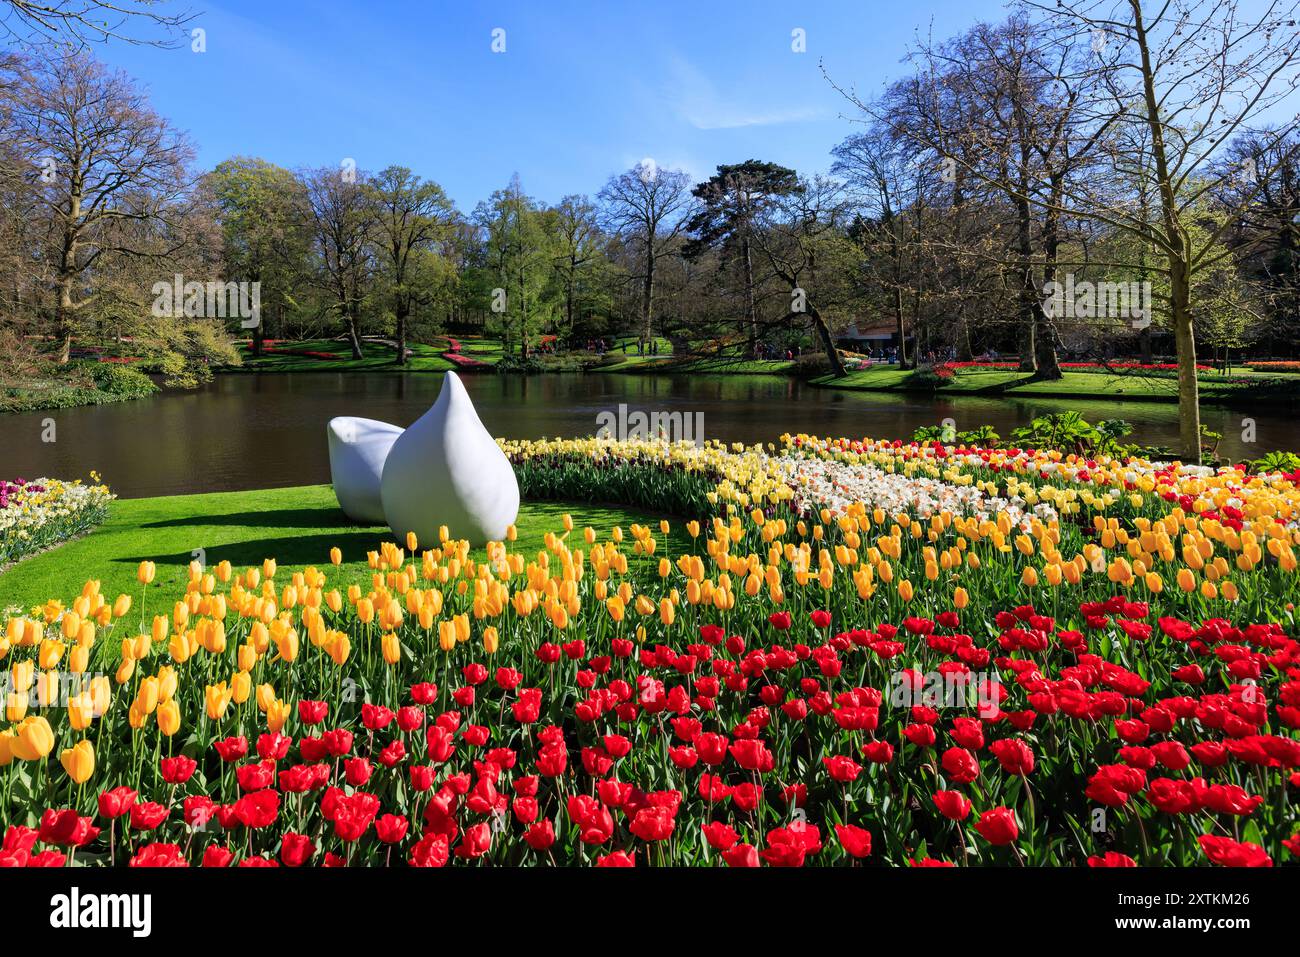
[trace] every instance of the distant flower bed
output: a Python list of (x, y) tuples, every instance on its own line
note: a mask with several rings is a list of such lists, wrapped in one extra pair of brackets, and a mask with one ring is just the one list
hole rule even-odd
[[(1083, 361), (1085, 362), (1060, 362), (1059, 366), (1063, 369), (1086, 371), (1177, 371), (1178, 366), (1174, 363), (1145, 363), (1132, 361), (1102, 362)], [(1020, 363), (1011, 361), (977, 360), (962, 361), (945, 363), (949, 367), (958, 369), (973, 368), (1002, 369), (1017, 369)], [(1204, 371), (1211, 370), (1211, 366), (1199, 363), (1197, 369)], [(1299, 372), (1300, 364), (1296, 364)]]
[[(262, 341), (262, 353), (274, 353), (280, 356), (297, 356), (327, 360), (337, 360), (343, 358), (339, 354), (317, 350), (295, 349), (280, 347), (282, 340), (272, 340), (268, 339)], [(251, 353), (253, 349), (252, 342), (244, 344), (244, 348)]]
[(457, 339), (448, 337), (448, 348), (441, 356), (461, 368), (483, 367), (489, 364), (477, 359), (462, 353), (462, 343)]
[(1249, 362), (1247, 367), (1253, 371), (1266, 372), (1300, 373), (1300, 361), (1262, 361), (1263, 362)]
[[(55, 479), (39, 478), (29, 481), (18, 479), (14, 481), (0, 480), (0, 565), (8, 564), (102, 524), (107, 516), (109, 503), (114, 497), (105, 484), (84, 485), (81, 481), (65, 482)], [(98, 478), (92, 472), (92, 481), (98, 482)]]

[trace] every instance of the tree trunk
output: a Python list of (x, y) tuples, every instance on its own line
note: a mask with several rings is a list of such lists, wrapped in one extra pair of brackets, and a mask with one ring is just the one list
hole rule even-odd
[(396, 311), (395, 332), (397, 356), (396, 354), (396, 363), (400, 365), (407, 365), (407, 344), (408, 308), (400, 305)]
[(59, 277), (58, 284), (58, 297), (55, 328), (59, 350), (57, 360), (58, 364), (65, 365), (70, 361), (71, 335), (71, 320), (73, 305), (71, 294), (72, 283), (73, 279), (71, 275)]
[[(1059, 382), (1063, 377), (1059, 364), (1057, 349), (1058, 337), (1053, 316), (1048, 315), (1041, 297), (1036, 296), (1034, 300), (1036, 331), (1036, 379)], [(1056, 277), (1059, 245), (1059, 216), (1055, 209), (1048, 209), (1043, 228), (1043, 247), (1044, 251), (1043, 288), (1050, 288)], [(1060, 176), (1053, 176), (1052, 193), (1054, 206), (1059, 206), (1061, 202)]]
[(1020, 315), (1021, 327), (1019, 372), (1034, 373), (1038, 371), (1036, 333), (1041, 310), (1034, 282), (1028, 201), (1021, 196), (1017, 201), (1019, 270), (1020, 274)]
[(1199, 464), (1201, 460), (1201, 448), (1198, 375), (1196, 365), (1196, 353), (1190, 304), (1190, 283), (1185, 264), (1175, 257), (1171, 262), (1170, 284), (1171, 288), (1171, 309), (1177, 350), (1179, 410), (1180, 455), (1187, 462)]
[(361, 346), (358, 331), (359, 324), (355, 314), (349, 311), (347, 321), (349, 341), (352, 357), (355, 361), (362, 359), (364, 355)]
[(816, 307), (809, 305), (809, 314), (831, 367), (832, 375), (838, 378), (846, 376), (846, 371), (829, 329)]
[(57, 361), (61, 366), (69, 363), (72, 332), (72, 318), (75, 306), (71, 295), (76, 273), (75, 266), (75, 241), (65, 240), (64, 252), (57, 278), (57, 295), (55, 321), (55, 334), (59, 349)]
[(1165, 254), (1169, 265), (1171, 314), (1177, 351), (1181, 456), (1189, 463), (1200, 464), (1201, 458), (1198, 383), (1190, 295), (1191, 277), (1189, 273), (1190, 244), (1183, 230), (1176, 196), (1164, 146), (1164, 119), (1161, 115), (1161, 103), (1155, 89), (1154, 70), (1140, 0), (1128, 0), (1133, 13), (1134, 36), (1138, 48), (1148, 128), (1151, 134), (1151, 149), (1160, 199), (1166, 248)]
[(645, 277), (643, 283), (642, 314), (642, 342), (648, 347), (652, 332), (652, 311), (654, 288), (655, 260), (654, 249), (654, 234), (650, 233), (647, 237), (647, 251)]
[(752, 359), (757, 357), (757, 324), (751, 251), (748, 233), (742, 237), (742, 257), (744, 269), (745, 297), (745, 320), (747, 340), (746, 357)]

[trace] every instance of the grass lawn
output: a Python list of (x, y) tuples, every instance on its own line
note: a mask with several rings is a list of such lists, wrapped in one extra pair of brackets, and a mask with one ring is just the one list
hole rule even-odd
[[(353, 360), (348, 342), (333, 340), (280, 341), (260, 358), (253, 358), (245, 347), (240, 347), (243, 365), (222, 370), (232, 372), (394, 371), (439, 372), (457, 367), (443, 356), (447, 346), (412, 343), (408, 346), (413, 354), (405, 367), (396, 365), (394, 348), (375, 342), (363, 342), (363, 359)], [(309, 352), (319, 355), (304, 355)]]
[[(272, 558), (286, 571), (312, 565), (328, 570), (331, 582), (341, 587), (355, 581), (368, 584), (370, 576), (366, 553), (393, 536), (387, 528), (357, 526), (344, 517), (328, 484), (302, 487), (123, 500), (113, 503), (108, 521), (89, 535), (26, 560), (0, 575), (0, 611), (15, 606), (26, 609), (55, 597), (69, 603), (90, 577), (100, 579), (102, 592), (111, 600), (121, 593), (132, 594), (138, 608), (142, 588), (136, 580), (137, 564), (144, 559), (157, 562), (156, 578), (148, 590), (172, 601), (182, 592), (194, 550), (202, 548), (209, 568), (227, 559), (239, 570)], [(516, 522), (520, 539), (510, 547), (529, 555), (542, 548), (546, 532), (563, 533), (563, 514), (572, 514), (578, 536), (583, 528), (591, 525), (604, 540), (614, 525), (653, 524), (656, 528), (660, 517), (630, 509), (550, 502), (526, 502)], [(342, 549), (344, 562), (339, 574), (329, 566), (329, 550), (333, 545)], [(676, 551), (687, 550), (689, 539), (673, 524), (671, 544)], [(163, 612), (160, 598), (146, 601), (150, 614)]]
[[(943, 394), (990, 394), (1088, 397), (1099, 398), (1117, 397), (1177, 401), (1177, 383), (1175, 378), (1140, 373), (1066, 371), (1061, 380), (1030, 382), (1028, 374), (1004, 369), (958, 369), (953, 380), (937, 391)], [(1300, 397), (1300, 376), (1267, 375), (1245, 371), (1226, 377), (1213, 373), (1202, 373), (1199, 394), (1204, 401), (1262, 397), (1275, 398)], [(853, 390), (906, 390), (912, 371), (884, 365), (849, 373), (843, 377), (824, 376), (811, 380), (817, 386)]]
[(677, 358), (670, 355), (648, 356), (638, 356), (634, 353), (621, 362), (600, 365), (596, 371), (604, 372), (659, 373), (733, 374), (784, 375), (793, 371), (796, 365), (793, 361), (781, 360), (752, 360), (725, 357)]

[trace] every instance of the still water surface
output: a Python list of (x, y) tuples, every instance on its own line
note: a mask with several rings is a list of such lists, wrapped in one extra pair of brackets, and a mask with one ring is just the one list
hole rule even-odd
[[(408, 426), (434, 402), (441, 384), (441, 373), (375, 373), (224, 374), (199, 391), (167, 392), (149, 399), (103, 406), (0, 416), (0, 479), (45, 475), (76, 479), (95, 469), (122, 498), (329, 482), (325, 424), (334, 415), (358, 415)], [(960, 430), (990, 423), (1002, 435), (1046, 412), (1076, 409), (1088, 420), (1120, 417), (1135, 423), (1137, 442), (1173, 446), (1177, 437), (1176, 408), (1164, 403), (973, 397), (952, 397), (825, 390), (786, 377), (584, 374), (572, 373), (522, 377), (485, 374), (461, 377), (488, 429), (495, 437), (524, 438), (594, 435), (598, 416), (626, 404), (629, 411), (702, 413), (704, 438), (750, 443), (775, 441), (783, 432), (841, 436), (909, 439), (916, 428), (952, 417)], [(1233, 409), (1206, 406), (1202, 421), (1225, 436), (1219, 450), (1234, 460), (1257, 457), (1272, 449), (1300, 450), (1300, 415), (1286, 407)], [(43, 422), (54, 419), (56, 442), (42, 442)], [(1245, 418), (1254, 419), (1255, 443), (1242, 442)]]

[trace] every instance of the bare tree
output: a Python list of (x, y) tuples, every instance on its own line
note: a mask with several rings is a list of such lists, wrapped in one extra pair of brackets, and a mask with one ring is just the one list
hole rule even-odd
[(0, 39), (29, 44), (52, 43), (79, 53), (88, 43), (114, 40), (134, 44), (170, 47), (180, 42), (181, 28), (198, 15), (189, 11), (169, 12), (170, 0), (116, 0), (112, 3), (101, 0), (0, 0)]
[(608, 180), (598, 197), (604, 205), (608, 228), (637, 250), (640, 267), (635, 277), (641, 286), (640, 337), (646, 343), (653, 335), (656, 268), (660, 260), (676, 248), (675, 240), (682, 234), (692, 203), (690, 178), (684, 172), (657, 168), (653, 163), (644, 162)]
[(842, 183), (819, 177), (772, 199), (752, 233), (752, 242), (765, 258), (770, 270), (789, 292), (788, 306), (776, 323), (801, 323), (805, 321), (825, 354), (833, 376), (844, 377), (845, 367), (835, 343), (830, 317), (836, 311), (843, 317), (853, 296), (854, 248), (846, 233), (851, 213)]
[(605, 256), (605, 238), (599, 226), (597, 209), (587, 196), (574, 194), (563, 197), (555, 209), (556, 216), (557, 250), (555, 269), (564, 288), (565, 334), (572, 336), (575, 326), (575, 310), (579, 287), (583, 278)]
[(55, 295), (53, 333), (58, 345), (58, 362), (68, 362), (77, 315), (94, 299), (84, 280), (104, 254), (166, 256), (175, 249), (147, 251), (132, 244), (132, 231), (113, 228), (122, 222), (166, 219), (187, 187), (186, 168), (193, 155), (188, 142), (151, 109), (142, 93), (121, 73), (113, 73), (85, 54), (35, 63), (23, 76), (12, 113), (14, 137), (29, 164), (27, 178), (37, 189), (37, 208), (48, 229), (48, 254)]
[(333, 298), (333, 307), (344, 324), (353, 359), (363, 358), (360, 336), (363, 308), (369, 296), (374, 270), (368, 243), (377, 222), (376, 210), (364, 185), (365, 177), (360, 171), (325, 167), (305, 174), (305, 180), (312, 211), (315, 239), (321, 267), (318, 282)]

